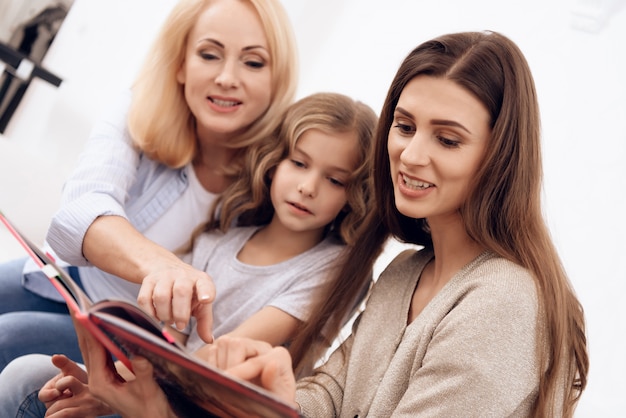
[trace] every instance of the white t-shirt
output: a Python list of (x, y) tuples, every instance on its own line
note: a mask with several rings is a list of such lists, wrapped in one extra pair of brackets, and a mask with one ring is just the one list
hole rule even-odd
[(173, 251), (190, 244), (191, 236), (188, 231), (194, 231), (198, 226), (207, 222), (210, 216), (209, 211), (216, 196), (216, 194), (206, 191), (199, 181), (192, 166), (188, 165), (185, 170), (189, 180), (189, 184), (179, 199), (151, 226), (144, 232), (144, 236), (154, 241), (158, 241), (164, 247)]

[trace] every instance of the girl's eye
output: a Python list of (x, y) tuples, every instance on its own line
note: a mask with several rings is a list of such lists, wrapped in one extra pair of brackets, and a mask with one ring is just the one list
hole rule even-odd
[(345, 183), (337, 179), (330, 177), (329, 176), (329, 181), (334, 185), (336, 186), (343, 187), (345, 186)]
[(291, 161), (293, 165), (300, 168), (305, 167), (305, 164), (298, 160), (292, 159), (289, 161)]
[(404, 124), (400, 122), (396, 122), (393, 126), (393, 128), (398, 130), (402, 135), (412, 135), (415, 131), (414, 127), (411, 125)]
[(451, 148), (458, 148), (460, 143), (458, 140), (455, 140), (444, 137), (439, 135), (437, 137), (440, 142), (444, 147)]

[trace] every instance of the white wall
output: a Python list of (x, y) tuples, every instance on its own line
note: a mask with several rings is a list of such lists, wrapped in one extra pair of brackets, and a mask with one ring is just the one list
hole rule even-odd
[[(418, 43), (445, 32), (488, 29), (502, 32), (520, 45), (534, 72), (543, 115), (546, 215), (564, 262), (586, 311), (591, 364), (588, 387), (578, 408), (577, 417), (618, 417), (626, 410), (626, 355), (626, 305), (621, 301), (625, 293), (626, 266), (620, 262), (626, 251), (626, 163), (626, 131), (620, 127), (626, 116), (626, 17), (623, 0), (489, 0), (432, 2), (413, 0), (366, 1), (362, 0), (283, 0), (296, 28), (301, 54), (301, 81), (299, 97), (320, 90), (346, 92), (380, 110), (389, 83), (404, 56)], [(4, 138), (0, 137), (0, 208), (34, 238), (41, 239), (49, 218), (58, 201), (58, 191), (96, 115), (111, 95), (128, 85), (156, 29), (175, 0), (77, 0), (47, 58), (46, 65), (65, 80), (58, 90), (41, 84), (33, 85)], [(0, 234), (0, 260), (20, 252), (7, 240), (1, 241), (3, 230)], [(579, 27), (593, 28), (593, 14), (603, 24), (593, 32)], [(382, 258), (379, 268), (399, 249), (395, 246)]]

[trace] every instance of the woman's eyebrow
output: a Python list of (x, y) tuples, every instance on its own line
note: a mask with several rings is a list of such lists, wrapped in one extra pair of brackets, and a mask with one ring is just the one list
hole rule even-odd
[[(208, 42), (213, 44), (223, 49), (225, 48), (224, 44), (217, 40), (212, 38), (203, 38), (198, 41), (198, 43), (204, 42)], [(256, 49), (262, 49), (267, 51), (266, 47), (262, 45), (251, 45), (243, 48), (242, 47), (242, 51), (248, 51)]]
[[(452, 120), (434, 119), (429, 122), (434, 125), (448, 126), (460, 128), (470, 134), (472, 134), (470, 130), (463, 125), (458, 122)], [(412, 113), (401, 107), (396, 107), (395, 111), (402, 114), (407, 117), (413, 120), (415, 119)]]

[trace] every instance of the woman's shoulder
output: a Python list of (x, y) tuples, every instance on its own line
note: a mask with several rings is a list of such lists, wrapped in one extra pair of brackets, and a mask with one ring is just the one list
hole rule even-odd
[(485, 285), (494, 286), (498, 288), (502, 288), (509, 292), (511, 290), (524, 291), (535, 294), (535, 282), (531, 272), (524, 267), (512, 261), (491, 252), (485, 252), (478, 257), (464, 269), (463, 273), (467, 276), (467, 280), (474, 280)]
[(463, 304), (470, 305), (474, 304), (483, 312), (493, 311), (503, 315), (505, 311), (512, 311), (520, 317), (534, 318), (537, 314), (539, 306), (538, 296), (535, 281), (529, 270), (512, 261), (489, 252), (486, 252), (464, 268), (453, 280), (450, 291), (454, 293)]
[[(489, 251), (485, 251), (457, 272), (447, 285), (442, 290), (442, 298), (449, 300), (463, 301), (468, 303), (474, 300), (480, 305), (488, 300), (493, 304), (511, 304), (519, 307), (523, 305), (529, 306), (529, 315), (537, 309), (538, 297), (534, 278), (529, 270), (514, 262)], [(381, 282), (387, 282), (386, 286), (403, 286), (399, 282), (404, 282), (409, 288), (414, 285), (421, 270), (433, 257), (432, 250), (426, 248), (415, 250), (408, 250), (401, 253), (392, 261), (381, 276)]]

